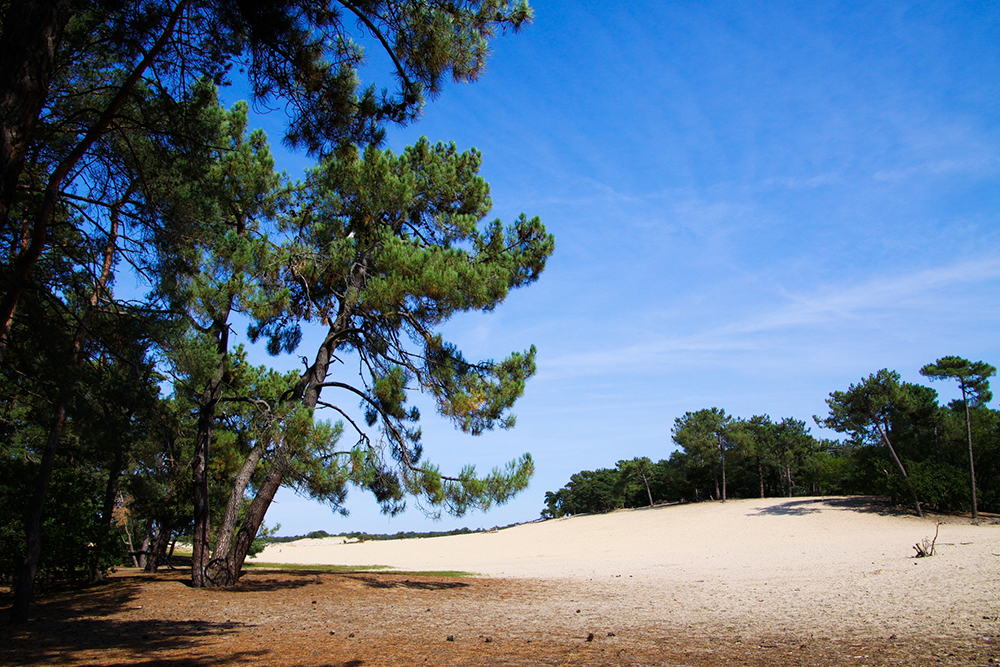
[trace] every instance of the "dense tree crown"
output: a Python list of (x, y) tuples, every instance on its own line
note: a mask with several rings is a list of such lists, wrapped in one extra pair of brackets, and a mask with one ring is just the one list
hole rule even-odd
[[(828, 416), (815, 418), (819, 424), (850, 436), (844, 441), (820, 440), (811, 435), (805, 422), (790, 417), (775, 422), (767, 414), (738, 419), (715, 407), (686, 413), (675, 420), (671, 436), (676, 447), (669, 457), (655, 462), (645, 457), (618, 461), (615, 467), (575, 473), (565, 487), (545, 494), (544, 518), (674, 502), (777, 496), (859, 494), (883, 496), (894, 502), (908, 502), (918, 514), (926, 508), (942, 511), (976, 511), (976, 502), (993, 512), (1000, 511), (1000, 413), (985, 405), (990, 399), (988, 380), (996, 370), (984, 363), (973, 364), (957, 357), (946, 357), (921, 369), (921, 373), (934, 379), (964, 379), (967, 388), (963, 399), (942, 407), (933, 388), (902, 382), (898, 373), (883, 369), (842, 391), (830, 392)], [(973, 468), (973, 449), (978, 466)]]
[[(265, 527), (264, 517), (278, 487), (288, 486), (340, 509), (351, 485), (370, 491), (386, 512), (398, 512), (411, 495), (432, 511), (464, 512), (504, 502), (526, 486), (533, 464), (528, 454), (491, 472), (439, 470), (424, 454), (417, 411), (407, 401), (414, 390), (431, 394), (441, 415), (469, 434), (514, 426), (513, 406), (536, 368), (533, 346), (496, 360), (469, 360), (437, 331), (455, 313), (493, 310), (514, 290), (537, 280), (555, 246), (539, 220), (525, 216), (509, 224), (486, 220), (491, 203), (478, 152), (423, 140), (397, 155), (380, 147), (388, 125), (410, 123), (446, 81), (474, 81), (484, 70), (491, 38), (531, 21), (527, 3), (501, 0), (245, 1), (217, 0), (32, 0), (3, 4), (0, 33), (0, 382), (2, 401), (0, 574), (15, 578), (14, 620), (23, 620), (36, 582), (69, 577), (95, 578), (123, 558), (155, 571), (179, 535), (190, 535), (194, 549), (192, 581), (195, 586), (232, 584)], [(224, 109), (217, 91), (231, 79), (245, 80), (255, 105), (283, 109), (287, 123), (282, 141), (316, 158), (315, 167), (301, 183), (276, 172), (266, 136), (252, 127), (247, 102)], [(300, 371), (284, 374), (248, 364), (246, 352), (229, 339), (238, 317), (252, 322), (250, 333), (273, 353), (294, 352), (306, 361)], [(148, 290), (125, 300), (115, 288), (138, 278)], [(316, 349), (301, 349), (303, 327), (324, 331)]]

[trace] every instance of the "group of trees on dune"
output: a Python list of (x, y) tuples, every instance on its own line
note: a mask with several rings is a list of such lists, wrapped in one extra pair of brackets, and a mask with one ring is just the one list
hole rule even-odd
[[(37, 580), (99, 577), (111, 565), (133, 555), (154, 571), (178, 533), (193, 538), (193, 585), (229, 585), (236, 580), (278, 487), (288, 486), (340, 509), (350, 485), (371, 491), (386, 512), (399, 512), (407, 496), (418, 495), (425, 506), (457, 514), (503, 502), (527, 485), (533, 463), (527, 455), (491, 472), (442, 471), (423, 457), (418, 410), (406, 402), (415, 388), (432, 395), (439, 413), (470, 434), (513, 426), (511, 408), (535, 370), (533, 347), (498, 361), (469, 361), (436, 330), (455, 313), (495, 309), (510, 291), (536, 281), (555, 245), (537, 217), (483, 223), (492, 205), (477, 152), (422, 140), (398, 154), (381, 147), (387, 125), (411, 122), (445, 80), (472, 81), (483, 71), (491, 38), (531, 20), (527, 3), (504, 0), (239, 1), (225, 0), (26, 0), (5, 5), (0, 30), (0, 420), (0, 576), (14, 584), (13, 621), (24, 620)], [(315, 158), (315, 167), (298, 183), (276, 171), (266, 135), (252, 128), (248, 104), (220, 105), (218, 86), (242, 79), (254, 104), (284, 110), (286, 144)], [(249, 338), (265, 342), (269, 352), (299, 354), (302, 368), (288, 373), (250, 363), (245, 349), (231, 343), (232, 330), (249, 322)], [(374, 47), (392, 71), (386, 88), (360, 82), (365, 46)], [(311, 350), (302, 348), (304, 326), (321, 332)]]
[(898, 372), (883, 369), (842, 391), (833, 391), (827, 400), (829, 414), (814, 417), (815, 423), (848, 436), (840, 441), (813, 437), (806, 422), (789, 417), (777, 421), (764, 414), (741, 419), (715, 407), (686, 413), (673, 423), (672, 440), (677, 447), (668, 458), (655, 462), (646, 456), (616, 462), (616, 467), (576, 473), (563, 488), (545, 494), (544, 518), (671, 502), (804, 495), (875, 495), (910, 504), (920, 516), (926, 507), (941, 511), (969, 511), (977, 521), (979, 509), (1000, 512), (1000, 412), (987, 406), (992, 397), (988, 384), (996, 369), (990, 365), (949, 355), (919, 369), (930, 380), (955, 381), (963, 397), (942, 406), (934, 388), (902, 381)]

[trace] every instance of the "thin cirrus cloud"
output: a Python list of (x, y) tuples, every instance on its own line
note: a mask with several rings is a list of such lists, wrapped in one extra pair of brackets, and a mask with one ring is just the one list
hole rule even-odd
[[(902, 325), (901, 311), (931, 312), (953, 314), (958, 318), (969, 311), (962, 304), (978, 298), (981, 290), (966, 290), (971, 286), (981, 286), (984, 291), (995, 292), (1000, 274), (1000, 259), (983, 258), (903, 275), (875, 278), (860, 284), (823, 287), (808, 295), (782, 291), (783, 303), (721, 326), (712, 326), (684, 335), (647, 337), (644, 341), (618, 346), (571, 352), (548, 359), (540, 367), (540, 377), (548, 379), (614, 374), (624, 372), (645, 373), (720, 362), (731, 365), (735, 357), (749, 357), (746, 364), (756, 367), (761, 356), (788, 353), (787, 337), (792, 336), (799, 340), (810, 340), (809, 331), (819, 329), (824, 336), (832, 329), (853, 330), (855, 335), (873, 338), (872, 329), (892, 329)], [(991, 310), (980, 315), (989, 319)]]

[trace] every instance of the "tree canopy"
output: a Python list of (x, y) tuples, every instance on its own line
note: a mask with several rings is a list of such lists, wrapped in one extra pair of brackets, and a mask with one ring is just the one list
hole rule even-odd
[[(131, 3), (78, 0), (33, 0), (6, 5), (0, 23), (0, 222), (5, 252), (0, 261), (0, 360), (4, 439), (3, 497), (19, 499), (4, 508), (4, 553), (23, 555), (3, 563), (4, 575), (18, 574), (13, 618), (23, 621), (36, 575), (55, 576), (51, 520), (90, 525), (60, 551), (91, 564), (89, 576), (97, 576), (123, 552), (154, 570), (178, 534), (192, 535), (195, 586), (235, 582), (277, 488), (285, 484), (341, 510), (349, 484), (370, 490), (388, 513), (400, 510), (407, 495), (419, 495), (432, 508), (457, 514), (505, 501), (526, 485), (533, 465), (528, 455), (492, 472), (442, 471), (424, 457), (417, 410), (407, 404), (410, 391), (428, 392), (441, 415), (469, 434), (514, 426), (511, 409), (534, 371), (534, 347), (495, 360), (468, 360), (437, 329), (457, 312), (494, 310), (513, 290), (538, 280), (554, 243), (537, 218), (485, 222), (491, 204), (477, 151), (423, 140), (397, 155), (380, 147), (388, 125), (410, 123), (447, 80), (474, 81), (484, 70), (492, 37), (528, 23), (532, 10), (522, 1), (379, 0), (368, 2), (145, 0)], [(222, 107), (217, 88), (242, 80), (256, 108), (279, 107), (286, 117), (283, 141), (315, 158), (316, 167), (300, 184), (275, 171), (266, 135), (252, 128), (248, 103)], [(237, 316), (251, 320), (251, 334), (274, 352), (307, 354), (304, 371), (284, 373), (248, 363), (246, 351), (231, 344), (230, 333)], [(317, 349), (298, 350), (306, 325), (327, 332)], [(122, 276), (142, 282), (149, 291), (124, 297), (115, 287)], [(337, 366), (344, 352), (359, 358), (359, 373)]]

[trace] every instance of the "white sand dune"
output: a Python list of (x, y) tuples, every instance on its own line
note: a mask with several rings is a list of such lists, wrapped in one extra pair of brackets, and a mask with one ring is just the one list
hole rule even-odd
[[(488, 533), (412, 540), (347, 543), (341, 537), (272, 545), (256, 558), (260, 562), (347, 565), (384, 565), (407, 570), (461, 570), (493, 577), (541, 579), (575, 587), (575, 599), (591, 604), (595, 615), (627, 616), (637, 622), (700, 622), (723, 613), (731, 617), (730, 629), (767, 627), (815, 631), (954, 634), (956, 625), (991, 634), (1000, 612), (1000, 524), (973, 526), (966, 518), (920, 518), (890, 512), (859, 498), (808, 498), (796, 499), (737, 500), (622, 511), (539, 522)], [(942, 521), (935, 557), (916, 559), (913, 544), (934, 536), (937, 521)]]

